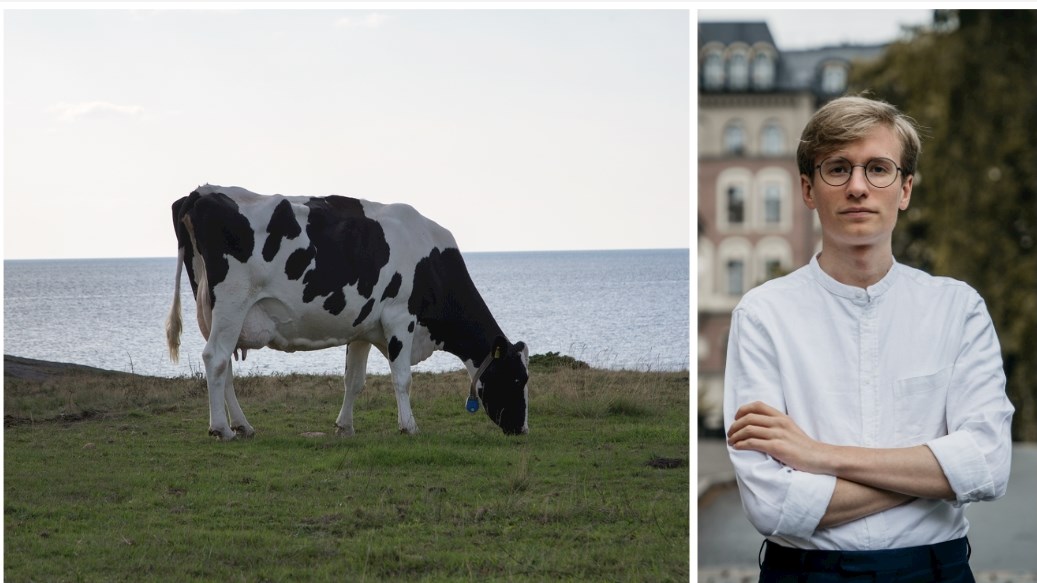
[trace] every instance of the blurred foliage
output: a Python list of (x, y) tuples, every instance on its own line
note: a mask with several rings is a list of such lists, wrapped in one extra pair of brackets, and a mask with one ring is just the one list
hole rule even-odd
[(529, 368), (534, 371), (539, 372), (552, 372), (559, 369), (590, 369), (589, 364), (567, 355), (563, 355), (557, 352), (548, 352), (545, 354), (535, 354), (529, 357)]
[(1016, 408), (1012, 434), (1016, 440), (1037, 441), (1037, 256), (1034, 249), (1037, 237), (1037, 10), (936, 10), (932, 25), (913, 30), (908, 40), (893, 44), (880, 61), (855, 68), (851, 89), (893, 103), (918, 121), (923, 133), (923, 148), (910, 209), (903, 213), (894, 236), (894, 252), (898, 260), (936, 274), (954, 277), (973, 285), (985, 299), (1001, 341), (1010, 397)]

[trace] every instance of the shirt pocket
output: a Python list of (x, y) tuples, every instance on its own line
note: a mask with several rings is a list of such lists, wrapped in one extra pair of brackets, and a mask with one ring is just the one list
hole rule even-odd
[(894, 414), (896, 443), (900, 446), (915, 446), (947, 434), (946, 411), (947, 393), (952, 374), (953, 367), (948, 367), (932, 374), (901, 379), (894, 382)]

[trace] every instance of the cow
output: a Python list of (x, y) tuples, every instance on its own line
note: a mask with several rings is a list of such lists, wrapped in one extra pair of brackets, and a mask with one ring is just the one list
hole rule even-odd
[(182, 327), (180, 301), (181, 274), (185, 266), (196, 302), (198, 324), (206, 343), (202, 353), (209, 396), (209, 433), (223, 440), (255, 435), (234, 394), (231, 356), (245, 358), (248, 350), (265, 347), (288, 352), (347, 345), (343, 404), (335, 423), (339, 435), (354, 435), (353, 404), (364, 385), (370, 348), (374, 346), (388, 359), (397, 402), (399, 430), (410, 435), (419, 431), (410, 405), (411, 367), (440, 349), (460, 358), (471, 378), (466, 408), (474, 414), (481, 402), (488, 417), (508, 435), (528, 434), (528, 349), (524, 342), (510, 343), (472, 282), (452, 233), (407, 205), (379, 203), (337, 195), (319, 197), (262, 195), (237, 187), (206, 185), (173, 202), (172, 213), (178, 248), (174, 299), (165, 327), (170, 358), (177, 362)]

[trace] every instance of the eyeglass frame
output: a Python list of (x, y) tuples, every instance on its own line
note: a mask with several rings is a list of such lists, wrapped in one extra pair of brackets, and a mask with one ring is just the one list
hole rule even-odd
[[(853, 169), (857, 167), (864, 167), (864, 173), (867, 183), (876, 188), (887, 188), (893, 185), (896, 180), (897, 175), (904, 175), (903, 168), (897, 165), (895, 161), (886, 157), (877, 157), (868, 160), (865, 164), (850, 164), (850, 169), (845, 181), (839, 184), (832, 184), (824, 179), (823, 173), (817, 172), (823, 182), (828, 185), (834, 187), (838, 187), (846, 185), (852, 179)], [(877, 160), (888, 160), (896, 168), (896, 172), (890, 182), (883, 186), (879, 186), (873, 183), (868, 176), (867, 167)], [(840, 156), (830, 156), (814, 167), (814, 171), (819, 171), (822, 166), (831, 159), (841, 159), (848, 163), (851, 162)]]

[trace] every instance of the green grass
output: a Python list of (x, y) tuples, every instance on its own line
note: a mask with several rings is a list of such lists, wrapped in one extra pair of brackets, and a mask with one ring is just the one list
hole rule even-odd
[[(529, 436), (507, 437), (481, 413), (471, 416), (462, 409), (468, 380), (464, 373), (416, 374), (411, 401), (421, 432), (417, 437), (397, 434), (395, 400), (387, 377), (370, 377), (355, 409), (357, 435), (335, 438), (332, 425), (342, 399), (341, 378), (298, 375), (236, 378), (239, 400), (257, 431), (256, 438), (222, 444), (207, 436), (208, 413), (204, 380), (75, 373), (34, 382), (5, 378), (4, 575), (6, 581), (308, 581), (485, 581), (687, 581), (689, 576), (688, 374), (623, 372), (561, 368), (532, 374)], [(646, 464), (657, 456), (684, 460), (677, 469), (657, 469)], [(328, 433), (321, 438), (300, 435), (314, 430)]]

